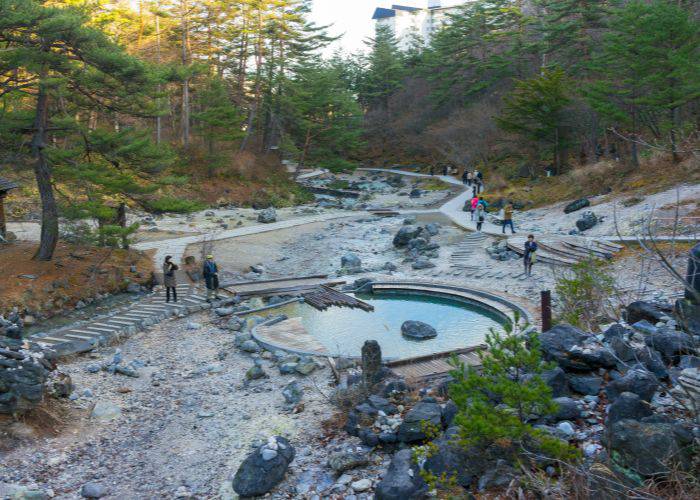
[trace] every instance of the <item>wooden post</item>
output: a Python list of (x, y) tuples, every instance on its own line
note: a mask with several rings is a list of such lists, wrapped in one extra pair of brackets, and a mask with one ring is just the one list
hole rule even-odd
[(546, 332), (552, 328), (552, 321), (551, 298), (551, 290), (545, 290), (541, 292), (541, 308), (542, 328), (542, 332)]
[(4, 206), (4, 200), (6, 196), (7, 192), (0, 192), (0, 237), (5, 240), (7, 239), (7, 232), (5, 215)]

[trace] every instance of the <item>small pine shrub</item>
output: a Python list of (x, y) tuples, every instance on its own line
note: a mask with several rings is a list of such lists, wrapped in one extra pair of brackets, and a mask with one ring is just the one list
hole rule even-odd
[(486, 336), (486, 349), (479, 352), (482, 368), (467, 367), (455, 357), (452, 361), (455, 370), (451, 373), (455, 380), (449, 389), (450, 395), (459, 409), (454, 423), (459, 427), (459, 443), (466, 448), (477, 447), (485, 449), (495, 445), (513, 451), (513, 459), (518, 460), (517, 449), (533, 449), (552, 458), (567, 460), (577, 457), (576, 450), (564, 442), (532, 426), (529, 422), (536, 417), (551, 415), (557, 411), (557, 406), (553, 399), (551, 390), (539, 374), (552, 367), (542, 361), (538, 336), (536, 334), (526, 338), (511, 325), (505, 325), (503, 334), (493, 330)]

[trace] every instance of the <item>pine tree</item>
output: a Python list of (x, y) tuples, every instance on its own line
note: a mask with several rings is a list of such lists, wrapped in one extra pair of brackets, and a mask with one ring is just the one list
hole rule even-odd
[[(42, 203), (41, 242), (35, 258), (41, 260), (51, 260), (58, 238), (58, 211), (53, 184), (54, 167), (52, 158), (57, 147), (54, 140), (55, 133), (80, 129), (74, 123), (81, 110), (99, 110), (112, 115), (114, 126), (118, 125), (118, 112), (144, 116), (149, 112), (148, 100), (142, 98), (154, 82), (153, 76), (142, 62), (128, 55), (101, 32), (87, 26), (88, 20), (80, 11), (72, 8), (45, 7), (41, 2), (29, 0), (0, 0), (0, 42), (4, 47), (3, 55), (0, 59), (0, 74), (10, 75), (3, 85), (5, 89), (23, 94), (25, 103), (31, 102), (34, 109), (34, 119), (23, 129), (31, 131), (30, 154), (34, 161), (34, 171)], [(69, 115), (67, 106), (75, 107)], [(55, 110), (59, 111), (59, 116), (52, 116)]]
[(349, 157), (356, 153), (361, 144), (361, 130), (362, 115), (361, 110), (353, 95), (347, 88), (345, 82), (337, 69), (326, 64), (315, 64), (309, 63), (296, 70), (296, 77), (287, 85), (285, 124), (299, 152), (299, 164), (303, 165), (309, 159), (326, 161)]
[(369, 108), (378, 107), (386, 110), (389, 106), (389, 99), (401, 86), (405, 73), (404, 61), (393, 31), (389, 26), (377, 25), (375, 36), (365, 43), (370, 49), (367, 61), (367, 65), (360, 92), (360, 100), (364, 106)]
[(504, 108), (502, 113), (496, 120), (499, 126), (505, 131), (516, 134), (524, 140), (524, 145), (529, 143), (538, 152), (542, 151), (553, 156), (555, 170), (559, 171), (565, 159), (563, 153), (569, 144), (570, 136), (566, 110), (571, 100), (568, 90), (569, 85), (567, 77), (561, 68), (544, 70), (541, 76), (517, 82), (514, 91), (504, 98)]
[(614, 11), (603, 45), (592, 66), (598, 77), (588, 88), (589, 102), (614, 126), (619, 125), (629, 132), (633, 150), (633, 164), (638, 164), (636, 151), (638, 136), (642, 127), (646, 128), (659, 143), (665, 144), (672, 153), (674, 161), (679, 161), (678, 137), (683, 127), (680, 116), (680, 108), (700, 98), (700, 26), (685, 9), (661, 0), (650, 2), (633, 1)]
[(451, 361), (456, 368), (452, 373), (454, 381), (448, 390), (459, 411), (454, 422), (459, 428), (460, 443), (464, 446), (486, 448), (494, 445), (509, 449), (515, 457), (520, 449), (538, 450), (554, 458), (566, 459), (575, 457), (575, 451), (566, 444), (543, 432), (533, 428), (529, 422), (534, 418), (556, 414), (557, 406), (553, 400), (551, 390), (541, 377), (542, 371), (553, 368), (542, 361), (538, 337), (534, 334), (527, 338), (509, 323), (503, 335), (493, 329), (486, 337), (486, 349), (478, 353), (482, 365), (478, 371), (472, 367), (467, 367), (455, 358)]
[(214, 176), (216, 170), (226, 158), (218, 147), (222, 144), (230, 144), (243, 137), (242, 127), (243, 119), (242, 113), (230, 100), (228, 90), (224, 81), (217, 77), (211, 77), (204, 88), (200, 90), (197, 96), (197, 108), (200, 110), (193, 114), (193, 118), (197, 124), (196, 129), (207, 145), (207, 152), (208, 174), (210, 178)]

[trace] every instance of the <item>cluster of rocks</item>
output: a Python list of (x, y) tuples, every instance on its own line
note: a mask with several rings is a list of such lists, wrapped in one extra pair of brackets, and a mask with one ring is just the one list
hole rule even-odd
[(0, 337), (5, 336), (14, 339), (21, 339), (22, 337), (23, 322), (18, 312), (15, 310), (9, 314), (6, 319), (4, 316), (0, 315)]
[(487, 253), (492, 259), (500, 261), (517, 260), (520, 258), (518, 254), (512, 251), (508, 248), (508, 244), (507, 240), (500, 240), (498, 241), (494, 241), (491, 246), (487, 247), (486, 250)]
[(0, 414), (20, 415), (37, 407), (47, 394), (57, 397), (67, 397), (72, 390), (72, 383), (70, 377), (57, 371), (55, 363), (51, 359), (50, 353), (39, 350), (29, 349), (22, 341), (0, 336)]
[(413, 269), (418, 270), (432, 268), (436, 265), (429, 260), (439, 258), (439, 244), (431, 241), (431, 238), (439, 234), (440, 229), (440, 225), (436, 223), (430, 223), (423, 226), (417, 226), (415, 218), (406, 218), (402, 226), (393, 238), (393, 243), (394, 247), (406, 250), (407, 254), (405, 261), (412, 263)]
[(260, 211), (257, 216), (257, 221), (261, 223), (266, 224), (273, 223), (277, 221), (277, 213), (274, 207), (270, 207)]
[(133, 360), (129, 363), (125, 363), (122, 354), (121, 349), (117, 349), (111, 359), (100, 363), (91, 363), (86, 367), (86, 371), (95, 374), (104, 371), (111, 374), (118, 374), (134, 378), (139, 378), (140, 376), (138, 370), (144, 366), (144, 363), (138, 360)]
[(588, 230), (594, 227), (599, 223), (603, 221), (602, 217), (599, 218), (594, 212), (590, 211), (586, 211), (576, 223), (576, 230), (571, 231), (571, 234), (577, 234)]

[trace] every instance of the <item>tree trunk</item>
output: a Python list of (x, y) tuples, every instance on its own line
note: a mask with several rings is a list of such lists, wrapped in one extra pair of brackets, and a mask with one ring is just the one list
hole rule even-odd
[(309, 128), (306, 135), (305, 142), (303, 147), (301, 156), (299, 162), (299, 168), (303, 167), (307, 157), (309, 148), (311, 143), (312, 136), (311, 132), (311, 128)]
[[(190, 139), (190, 94), (189, 90), (190, 77), (188, 76), (183, 80), (181, 120), (182, 130), (182, 143), (184, 148), (188, 150)], [(189, 70), (189, 25), (188, 21), (189, 11), (188, 0), (182, 0), (181, 5), (181, 20), (182, 38), (181, 42), (182, 46), (182, 63), (186, 70)]]
[[(156, 2), (155, 26), (156, 32), (156, 60), (158, 64), (161, 64), (161, 43), (160, 20), (160, 2)], [(156, 101), (158, 105), (156, 120), (156, 144), (160, 144), (162, 140), (162, 118), (160, 114), (161, 95), (162, 89), (159, 83), (157, 88), (158, 96)]]
[(48, 70), (43, 68), (40, 77), (39, 89), (37, 98), (33, 137), (31, 143), (32, 151), (35, 161), (34, 170), (42, 206), (42, 216), (40, 246), (33, 258), (35, 260), (48, 261), (52, 259), (58, 240), (58, 212), (53, 189), (50, 166), (45, 155), (49, 100), (44, 83), (48, 75)]
[(681, 157), (678, 152), (676, 129), (678, 121), (678, 107), (670, 109), (670, 114), (671, 122), (670, 137), (673, 163), (676, 164), (680, 163)]

